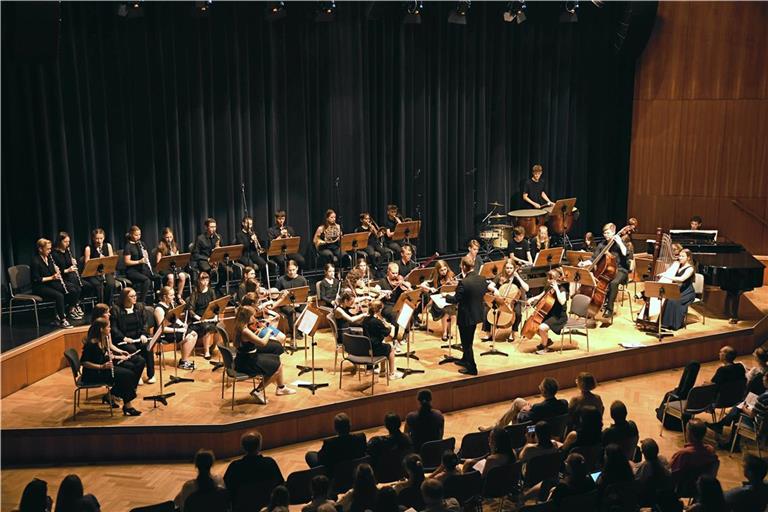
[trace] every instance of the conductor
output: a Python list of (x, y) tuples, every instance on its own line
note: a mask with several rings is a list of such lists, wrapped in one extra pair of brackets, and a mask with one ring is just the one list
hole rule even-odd
[(458, 304), (458, 317), (457, 322), (460, 335), (463, 354), (462, 358), (455, 363), (463, 367), (458, 371), (463, 374), (478, 375), (478, 371), (474, 358), (473, 343), (476, 327), (483, 319), (483, 298), (488, 286), (484, 278), (478, 275), (474, 270), (474, 260), (468, 256), (464, 256), (461, 261), (462, 278), (459, 283), (453, 296), (449, 295), (445, 296), (447, 303)]

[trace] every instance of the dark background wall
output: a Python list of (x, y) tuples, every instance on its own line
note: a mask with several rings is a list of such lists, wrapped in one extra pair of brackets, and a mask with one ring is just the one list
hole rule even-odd
[(638, 62), (635, 90), (629, 195), (629, 213), (638, 217), (644, 232), (651, 232), (657, 227), (687, 227), (689, 216), (702, 215), (706, 227), (720, 230), (722, 234), (743, 244), (754, 254), (768, 254), (768, 228), (731, 201), (736, 200), (744, 207), (768, 221), (768, 59), (768, 4), (761, 2), (661, 2), (657, 21), (647, 47)]
[(608, 220), (622, 221), (626, 211), (635, 58), (645, 41), (632, 23), (642, 9), (649, 28), (656, 5), (611, 3), (599, 10), (589, 2), (582, 3), (577, 24), (558, 24), (560, 3), (530, 4), (526, 24), (503, 23), (503, 3), (473, 3), (466, 27), (445, 23), (451, 3), (426, 3), (421, 25), (403, 25), (395, 14), (398, 3), (375, 6), (376, 20), (367, 19), (368, 3), (340, 3), (334, 23), (313, 23), (311, 5), (288, 3), (289, 17), (271, 24), (263, 20), (264, 4), (215, 2), (206, 18), (190, 17), (191, 3), (146, 3), (141, 19), (116, 17), (114, 3), (66, 3), (44, 8), (41, 4), (3, 3), (2, 174), (2, 264), (26, 263), (39, 236), (53, 237), (60, 228), (71, 232), (79, 254), (92, 228), (102, 225), (118, 248), (129, 225), (139, 223), (149, 244), (154, 244), (162, 227), (171, 225), (182, 242), (190, 242), (207, 216), (215, 216), (225, 239), (232, 237), (243, 210), (239, 187), (245, 182), (248, 207), (262, 233), (276, 208), (288, 209), (289, 222), (306, 238), (320, 221), (326, 208), (338, 208), (343, 226), (353, 228), (360, 210), (369, 209), (381, 223), (386, 203), (396, 202), (407, 215), (425, 221), (419, 252), (457, 250), (473, 235), (489, 201), (505, 203), (504, 212), (519, 205), (512, 202), (533, 163), (542, 162), (553, 197), (578, 196), (582, 217), (575, 230), (595, 229)]

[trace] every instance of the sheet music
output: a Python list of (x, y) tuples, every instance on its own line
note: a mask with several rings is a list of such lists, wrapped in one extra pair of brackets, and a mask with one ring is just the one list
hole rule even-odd
[(397, 319), (397, 323), (401, 328), (405, 329), (408, 325), (411, 317), (414, 310), (408, 303), (404, 303)]
[(758, 398), (757, 394), (749, 392), (743, 402), (739, 404), (739, 408), (750, 408), (748, 409), (754, 408)]
[(441, 309), (445, 308), (448, 303), (443, 295), (438, 293), (439, 294), (434, 294), (430, 296), (430, 297), (432, 301), (436, 306), (437, 307)]
[(318, 315), (309, 310), (305, 310), (303, 314), (300, 322), (297, 328), (299, 331), (306, 335), (310, 335), (315, 325), (318, 320)]

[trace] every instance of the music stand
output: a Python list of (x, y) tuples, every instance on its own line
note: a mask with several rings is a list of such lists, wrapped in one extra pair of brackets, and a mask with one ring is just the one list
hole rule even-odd
[(486, 293), (483, 299), (489, 309), (493, 311), (494, 320), (492, 324), (490, 346), (489, 350), (481, 353), (480, 356), (491, 355), (500, 355), (508, 358), (508, 354), (495, 348), (495, 339), (497, 331), (497, 323), (499, 318), (502, 313), (510, 313), (514, 315), (514, 310), (510, 309), (504, 298), (505, 297), (497, 297), (490, 293)]
[(410, 245), (410, 240), (418, 238), (420, 231), (421, 223), (420, 219), (415, 221), (404, 221), (397, 224), (393, 233), (391, 239), (395, 241), (404, 239), (406, 243)]
[(496, 278), (498, 274), (502, 271), (507, 262), (506, 258), (494, 261), (489, 261), (482, 264), (479, 274), (480, 276), (492, 279)]
[(306, 336), (304, 339), (304, 347), (299, 349), (296, 344), (296, 306), (307, 303), (309, 292), (309, 286), (298, 287), (282, 290), (283, 294), (273, 305), (273, 309), (284, 306), (290, 306), (292, 310), (292, 344), (285, 348), (293, 353), (300, 350), (305, 350), (305, 364), (307, 361), (307, 357), (306, 350), (308, 349)]
[(676, 283), (669, 283), (654, 281), (645, 281), (645, 296), (651, 298), (655, 297), (663, 301), (658, 317), (656, 332), (648, 332), (646, 333), (657, 338), (661, 342), (664, 336), (673, 336), (673, 332), (662, 328), (662, 319), (666, 306), (666, 301), (663, 299), (679, 300), (680, 296), (680, 284)]
[(593, 257), (592, 253), (588, 251), (566, 251), (565, 256), (566, 260), (570, 266), (577, 266), (581, 262), (589, 260)]
[[(460, 359), (452, 357), (452, 349), (455, 348), (461, 351), (461, 345), (455, 345), (451, 342), (456, 338), (454, 330), (457, 326), (451, 322), (450, 314), (447, 319), (449, 332), (447, 343), (439, 348), (447, 348), (448, 351), (438, 363), (440, 365), (448, 363), (452, 363)], [(455, 293), (457, 286), (456, 284), (449, 285), (447, 284), (440, 287), (438, 291), (439, 294), (446, 294)], [(446, 304), (446, 308), (452, 304)], [(431, 299), (434, 300), (434, 295)]]
[[(164, 393), (163, 373), (163, 365), (161, 364), (159, 369), (160, 379), (160, 393), (143, 397), (143, 400), (153, 402), (153, 408), (157, 408), (157, 403), (159, 402), (166, 406), (168, 405), (167, 399), (175, 396), (175, 392), (168, 393)], [(157, 343), (163, 332), (163, 327), (165, 324), (165, 319), (156, 330), (148, 343), (147, 348), (148, 353), (152, 354), (155, 345), (160, 346), (159, 350), (162, 350), (161, 344)]]
[(271, 241), (266, 253), (267, 260), (269, 256), (275, 256), (282, 255), (287, 264), (287, 254), (295, 254), (299, 252), (301, 238), (299, 235), (294, 237), (280, 238), (276, 238)]
[[(434, 267), (423, 268), (417, 267), (412, 270), (405, 276), (404, 280), (410, 283), (415, 291), (416, 290), (420, 289), (420, 285), (430, 277), (434, 270)], [(426, 316), (426, 309), (424, 306), (424, 294), (422, 294), (419, 300), (424, 314), (423, 326), (428, 332), (428, 319)]]
[[(211, 319), (215, 316), (219, 314), (219, 312), (223, 313), (227, 305), (231, 299), (231, 295), (227, 295), (209, 302), (209, 303), (201, 316), (200, 322)], [(210, 360), (210, 364), (214, 366), (213, 371), (223, 367), (223, 362)]]
[(572, 246), (567, 233), (568, 229), (566, 226), (566, 216), (572, 213), (577, 199), (575, 198), (569, 198), (565, 199), (560, 199), (556, 201), (552, 208), (550, 215), (552, 217), (560, 217), (562, 222), (563, 231), (562, 235), (563, 239), (563, 247)]
[(424, 370), (414, 369), (410, 369), (410, 359), (420, 360), (411, 349), (411, 339), (413, 335), (412, 323), (413, 319), (413, 313), (420, 298), (422, 291), (418, 289), (402, 293), (399, 297), (397, 302), (393, 308), (397, 315), (396, 323), (406, 332), (406, 352), (403, 354), (396, 354), (396, 357), (406, 357), (406, 368), (396, 368), (403, 373), (403, 377), (417, 373), (424, 373)]
[(115, 272), (118, 260), (117, 254), (112, 256), (105, 256), (97, 258), (91, 258), (85, 265), (81, 273), (81, 277), (98, 277), (102, 280), (102, 285), (100, 293), (100, 302), (105, 303), (104, 296), (103, 298), (106, 275)]
[[(182, 303), (167, 312), (160, 327), (161, 329), (166, 323), (170, 323), (174, 319), (178, 319), (182, 312), (185, 312), (185, 329), (183, 333), (181, 341), (183, 342), (188, 333), (188, 326), (187, 322), (189, 313), (186, 303)], [(194, 382), (194, 379), (178, 377), (178, 364), (174, 356), (174, 375), (169, 376), (169, 386), (176, 383), (187, 382)], [(162, 362), (164, 362), (163, 351), (159, 351)], [(176, 341), (174, 341), (174, 353), (176, 350)], [(162, 383), (162, 368), (163, 364), (161, 364), (161, 381)]]
[(357, 251), (367, 247), (370, 235), (370, 231), (361, 232), (342, 234), (340, 246), (341, 251), (349, 253), (351, 250), (353, 262), (353, 267), (357, 265)]
[(537, 255), (533, 265), (535, 267), (543, 267), (547, 266), (550, 270), (554, 266), (560, 265), (565, 249), (561, 247), (554, 248), (542, 249)]
[(315, 334), (318, 329), (320, 324), (319, 319), (327, 314), (313, 303), (309, 303), (297, 320), (299, 324), (298, 328), (304, 335), (306, 339), (311, 336), (311, 366), (296, 365), (299, 370), (299, 376), (307, 372), (312, 373), (312, 380), (311, 384), (306, 384), (302, 383), (297, 386), (302, 387), (310, 390), (314, 396), (317, 389), (323, 387), (327, 387), (329, 383), (315, 383), (315, 371), (323, 371), (323, 369), (315, 367)]
[(209, 264), (212, 269), (218, 267), (219, 263), (223, 263), (225, 267), (225, 293), (229, 296), (229, 286), (231, 267), (232, 261), (240, 258), (243, 252), (243, 244), (238, 244), (236, 245), (223, 246), (214, 248), (209, 259)]

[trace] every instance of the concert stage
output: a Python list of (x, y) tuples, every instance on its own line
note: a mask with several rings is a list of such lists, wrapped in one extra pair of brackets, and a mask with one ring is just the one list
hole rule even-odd
[[(234, 413), (230, 408), (231, 388), (221, 397), (221, 369), (214, 372), (202, 357), (195, 357), (199, 370), (179, 373), (193, 377), (196, 382), (176, 384), (165, 389), (176, 393), (167, 405), (153, 409), (150, 402), (135, 401), (143, 413), (140, 417), (124, 417), (117, 408), (113, 418), (101, 401), (101, 392), (84, 401), (75, 421), (72, 417), (73, 377), (61, 354), (66, 347), (79, 347), (85, 328), (56, 332), (2, 355), (2, 465), (7, 466), (138, 460), (190, 459), (199, 447), (211, 447), (220, 458), (238, 454), (240, 434), (254, 427), (262, 431), (268, 448), (332, 435), (332, 416), (345, 410), (350, 416), (355, 430), (380, 425), (386, 412), (395, 411), (402, 416), (416, 407), (415, 390), (428, 386), (433, 390), (435, 407), (449, 412), (537, 393), (537, 385), (544, 376), (555, 376), (563, 387), (571, 387), (578, 372), (590, 371), (602, 381), (682, 366), (690, 360), (708, 361), (716, 358), (719, 347), (729, 343), (745, 356), (768, 334), (768, 292), (765, 287), (742, 297), (742, 322), (730, 326), (726, 318), (710, 316), (721, 308), (722, 292), (708, 292), (705, 324), (690, 310), (687, 328), (661, 342), (634, 329), (627, 302), (621, 307), (612, 327), (589, 329), (590, 351), (586, 352), (586, 337), (574, 336), (580, 347), (567, 350), (538, 355), (532, 352), (536, 343), (497, 343), (496, 347), (509, 355), (479, 356), (489, 345), (476, 339), (475, 350), (480, 376), (461, 376), (454, 364), (437, 364), (445, 353), (439, 336), (418, 332), (412, 347), (421, 359), (410, 364), (427, 372), (387, 383), (384, 378), (377, 379), (374, 396), (370, 395), (370, 375), (361, 379), (345, 372), (341, 391), (338, 373), (331, 373), (334, 357), (332, 337), (325, 331), (317, 335), (316, 365), (325, 369), (315, 374), (317, 381), (331, 383), (313, 396), (308, 390), (299, 388), (296, 395), (277, 397), (270, 385), (268, 406), (256, 405), (249, 393), (250, 381), (238, 383)], [(296, 365), (306, 363), (302, 352), (283, 357), (288, 383), (297, 380)], [(139, 397), (159, 393), (159, 384), (139, 386)], [(619, 342), (641, 342), (646, 346), (632, 349), (620, 348)], [(404, 358), (398, 358), (399, 367), (405, 364)], [(499, 337), (506, 337), (508, 331), (500, 331)], [(166, 366), (165, 379), (172, 367)]]

